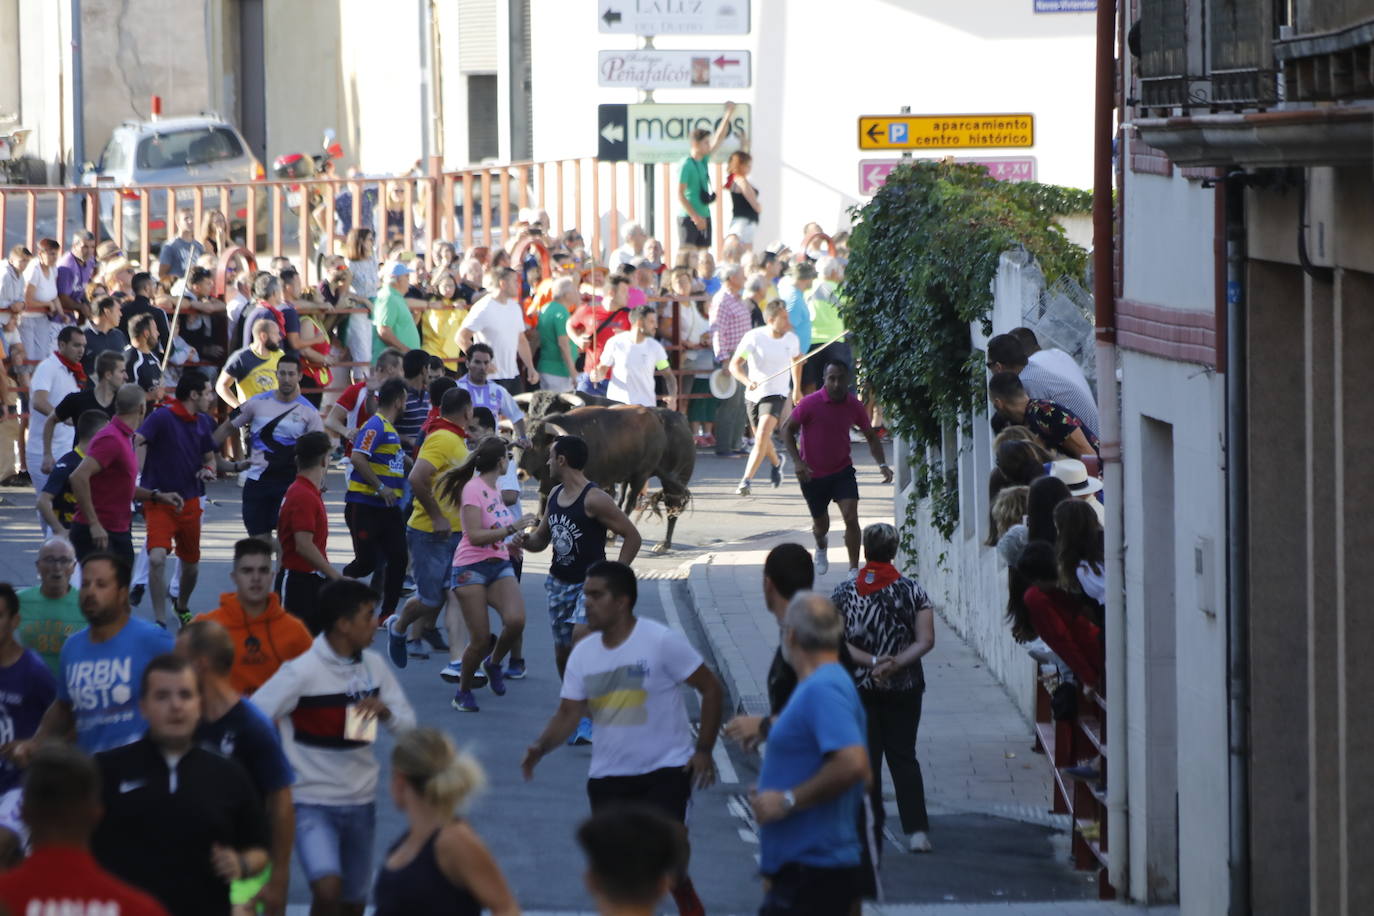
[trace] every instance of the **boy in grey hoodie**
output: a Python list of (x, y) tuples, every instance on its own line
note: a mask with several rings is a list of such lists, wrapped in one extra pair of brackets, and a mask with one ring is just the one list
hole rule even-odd
[(386, 661), (368, 648), (373, 641), (379, 594), (362, 582), (345, 579), (328, 582), (318, 593), (317, 618), (323, 629), (308, 652), (284, 664), (254, 695), (251, 701), (280, 726), (287, 756), (295, 770), (296, 842), (299, 860), (311, 885), (315, 911), (362, 914), (371, 881), (376, 791), (380, 768), (373, 746), (378, 721), (395, 733), (415, 726), (415, 714)]

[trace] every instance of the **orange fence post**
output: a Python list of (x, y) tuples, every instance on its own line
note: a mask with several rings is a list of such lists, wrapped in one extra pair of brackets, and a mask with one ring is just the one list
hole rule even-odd
[(635, 165), (632, 163), (627, 163), (628, 183), (628, 203), (627, 212), (629, 219), (643, 223), (636, 208), (636, 186)]
[(282, 186), (274, 183), (271, 187), (271, 217), (272, 237), (270, 241), (271, 257), (282, 256)]
[[(492, 183), (490, 170), (482, 170), (481, 175), (481, 206), (482, 210), (485, 246), (489, 248), (492, 247), (493, 215), (490, 210), (491, 202), (491, 191)], [(476, 211), (467, 213), (469, 222), (476, 220)]]
[(310, 190), (308, 186), (302, 185), (300, 189), (300, 197), (297, 209), (298, 239), (298, 249), (300, 281), (303, 289), (310, 289), (310, 252), (311, 248), (310, 201)]
[(713, 186), (717, 191), (717, 196), (714, 204), (715, 208), (714, 229), (714, 240), (715, 253), (718, 254), (723, 245), (725, 224), (724, 215), (724, 201), (726, 196), (723, 187), (723, 168), (718, 162), (715, 166), (715, 181)]
[[(168, 188), (166, 193), (167, 225), (168, 241), (176, 235), (176, 210), (177, 206), (175, 190)], [(204, 211), (204, 188), (197, 184), (192, 190), (193, 225), (198, 228), (201, 223)], [(228, 222), (229, 217), (226, 212), (226, 225), (233, 225)]]
[[(573, 220), (571, 228), (579, 228), (583, 225), (582, 212), (582, 160), (573, 160), (574, 176), (574, 199)], [(595, 253), (591, 252), (594, 260), (595, 260)]]
[[(85, 207), (84, 214), (85, 225), (87, 230), (98, 237), (99, 229), (99, 207), (98, 192), (84, 192)], [(3, 199), (0, 199), (0, 226), (4, 225), (4, 210)]]
[[(349, 184), (352, 192), (351, 201), (351, 220), (350, 224), (354, 229), (363, 228), (361, 224), (362, 214), (362, 203), (363, 187), (361, 182), (356, 181)], [(374, 239), (374, 248), (378, 247)]]
[(64, 249), (70, 240), (66, 235), (67, 200), (67, 196), (65, 192), (59, 192), (57, 196), (56, 225), (55, 236), (56, 240), (63, 245)]
[(564, 162), (560, 159), (556, 164), (555, 181), (557, 220), (558, 232), (560, 236), (565, 232), (564, 213)]
[(113, 219), (113, 233), (114, 239), (120, 250), (124, 249), (123, 227), (124, 203), (123, 191), (112, 191), (113, 197), (113, 205), (112, 209)]
[(26, 192), (27, 211), (26, 216), (26, 247), (36, 255), (36, 209), (37, 197), (36, 192), (31, 190)]
[(247, 209), (245, 225), (246, 225), (245, 240), (249, 247), (256, 247), (257, 225), (257, 185), (249, 183), (246, 187), (246, 205)]
[(337, 237), (334, 211), (338, 184), (334, 181), (328, 181), (321, 186), (324, 222), (323, 236), (324, 242), (324, 251), (327, 257), (335, 254)]
[(402, 189), (402, 206), (403, 210), (402, 233), (403, 248), (408, 251), (414, 251), (414, 232), (413, 225), (414, 203), (414, 179), (409, 179), (404, 182)]
[(529, 207), (528, 187), (529, 177), (529, 166), (526, 164), (522, 164), (517, 167), (517, 179), (519, 182), (519, 193), (518, 198), (520, 207), (524, 209)]
[(666, 263), (673, 263), (672, 254), (674, 239), (674, 224), (675, 198), (672, 194), (671, 173), (671, 165), (667, 163), (660, 163), (655, 167), (661, 172), (661, 182), (663, 206), (663, 235), (664, 255)]
[(619, 163), (612, 162), (611, 167), (611, 183), (609, 207), (609, 221), (608, 230), (609, 240), (608, 249), (613, 249), (619, 242), (619, 218), (617, 197), (619, 178)]
[(149, 189), (140, 189), (139, 195), (140, 205), (140, 263), (146, 271), (157, 273), (151, 269), (150, 256), (150, 221), (149, 217), (150, 201)]
[(600, 205), (600, 167), (601, 163), (597, 160), (592, 160), (592, 228), (593, 232), (592, 245), (593, 258), (598, 263), (605, 263), (602, 251), (599, 211)]
[(472, 172), (464, 172), (462, 176), (463, 190), (463, 219), (462, 223), (463, 243), (465, 252), (474, 245), (473, 219), (474, 212), (473, 177)]

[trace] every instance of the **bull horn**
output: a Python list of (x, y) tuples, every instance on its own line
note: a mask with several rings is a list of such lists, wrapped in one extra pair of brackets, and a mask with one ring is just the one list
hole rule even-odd
[(553, 423), (546, 423), (546, 429), (551, 430), (555, 436), (567, 436), (571, 434), (565, 429)]
[(528, 408), (533, 398), (533, 392), (528, 392), (524, 393), (513, 395), (513, 400), (523, 409)]
[(578, 408), (587, 406), (587, 402), (580, 395), (563, 392), (559, 392), (558, 398), (573, 408)]

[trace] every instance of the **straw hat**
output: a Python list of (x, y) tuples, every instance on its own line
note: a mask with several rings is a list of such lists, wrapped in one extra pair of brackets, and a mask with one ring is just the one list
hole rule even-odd
[(731, 398), (736, 392), (739, 382), (723, 367), (713, 371), (709, 378), (710, 393), (717, 399), (724, 400)]
[(1057, 460), (1051, 463), (1050, 474), (1065, 483), (1071, 493), (1077, 497), (1082, 497), (1102, 490), (1103, 486), (1101, 480), (1088, 474), (1085, 464), (1077, 459), (1068, 458)]

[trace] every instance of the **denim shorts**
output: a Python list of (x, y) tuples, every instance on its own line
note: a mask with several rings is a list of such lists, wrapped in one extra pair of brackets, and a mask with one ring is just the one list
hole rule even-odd
[(374, 842), (376, 813), (375, 804), (355, 805), (320, 805), (297, 802), (295, 847), (297, 858), (309, 882), (313, 883), (329, 876), (339, 876), (342, 880), (342, 902), (363, 904), (367, 900), (372, 878), (372, 851)]
[(456, 589), (461, 587), (475, 585), (489, 586), (506, 577), (515, 577), (514, 567), (509, 559), (491, 558), (471, 564), (452, 566), (452, 587)]
[(452, 560), (461, 538), (461, 532), (444, 534), (422, 531), (407, 525), (406, 533), (417, 597), (421, 603), (431, 608), (442, 608), (446, 600)]
[(550, 574), (545, 576), (545, 584), (549, 616), (555, 644), (564, 647), (571, 646), (574, 624), (586, 624), (585, 599), (583, 589), (584, 583), (567, 583)]

